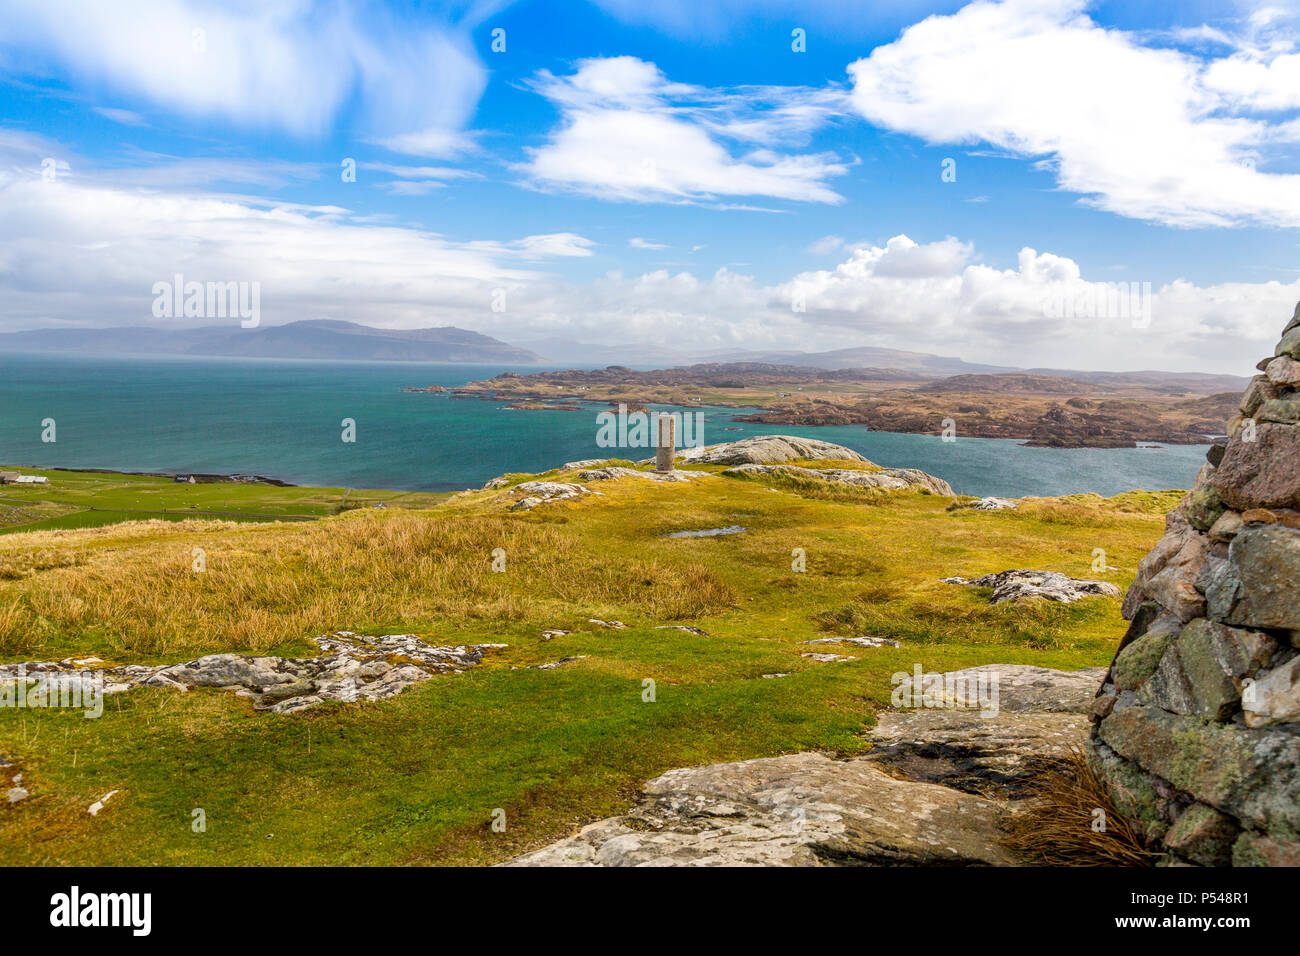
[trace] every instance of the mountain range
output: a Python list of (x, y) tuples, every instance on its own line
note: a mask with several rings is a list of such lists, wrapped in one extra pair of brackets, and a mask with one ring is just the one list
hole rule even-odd
[(952, 376), (1021, 373), (1060, 376), (1099, 385), (1139, 384), (1172, 390), (1211, 393), (1243, 389), (1247, 380), (1237, 376), (1187, 372), (1142, 371), (1119, 373), (1040, 368), (1029, 369), (973, 363), (959, 358), (872, 346), (817, 352), (748, 350), (740, 349), (695, 353), (660, 347), (594, 345), (559, 339), (530, 342), (531, 348), (513, 345), (487, 335), (450, 326), (410, 330), (379, 329), (350, 322), (331, 320), (306, 320), (246, 330), (236, 326), (185, 328), (130, 327), (47, 329), (0, 334), (0, 351), (67, 352), (334, 360), (351, 360), (521, 366), (573, 364), (586, 369), (604, 363), (643, 369), (699, 365), (747, 365), (796, 366), (833, 371), (853, 369), (889, 372), (918, 379), (934, 379)]
[(159, 354), (225, 357), (337, 360), (356, 360), (469, 364), (539, 365), (547, 360), (534, 352), (508, 344), (489, 336), (451, 326), (411, 330), (379, 329), (345, 321), (306, 320), (286, 324), (248, 329), (226, 326), (173, 329), (142, 327), (51, 329), (0, 334), (0, 349), (10, 351), (67, 351), (150, 355)]

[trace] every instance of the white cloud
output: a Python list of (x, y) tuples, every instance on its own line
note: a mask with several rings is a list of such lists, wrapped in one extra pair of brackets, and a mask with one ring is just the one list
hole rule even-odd
[(490, 313), (493, 289), (516, 289), (547, 276), (524, 264), (562, 257), (591, 256), (592, 241), (573, 233), (540, 234), (514, 240), (461, 242), (416, 229), (369, 224), (338, 206), (306, 207), (227, 196), (119, 186), (93, 178), (65, 175), (43, 181), (39, 161), (49, 143), (29, 137), (0, 136), (0, 326), (11, 329), (64, 325), (150, 324), (151, 285), (178, 272), (201, 281), (260, 281), (263, 319), (268, 325), (310, 317), (342, 318), (385, 326), (420, 327), (445, 323), (441, 317), (454, 314), (461, 324), (474, 325), (476, 317)]
[(648, 250), (661, 250), (669, 248), (666, 244), (652, 242), (642, 237), (633, 237), (628, 240), (629, 247), (637, 249)]
[[(522, 316), (496, 328), (504, 338), (560, 338), (634, 348), (639, 341), (694, 352), (739, 348), (815, 350), (872, 345), (931, 352), (989, 364), (1082, 369), (1134, 369), (1211, 370), (1248, 376), (1260, 355), (1269, 353), (1300, 295), (1300, 282), (1230, 283), (1201, 287), (1185, 280), (1152, 285), (1148, 321), (1115, 311), (1090, 316), (1079, 306), (1072, 317), (1059, 303), (1114, 303), (1119, 290), (1114, 284), (1088, 279), (1072, 259), (1024, 247), (1014, 268), (1000, 269), (978, 262), (973, 247), (954, 238), (922, 244), (900, 235), (881, 246), (861, 245), (834, 269), (806, 271), (771, 286), (726, 268), (704, 277), (661, 269), (634, 276), (613, 272), (587, 284), (543, 282), (521, 289), (514, 301)], [(792, 306), (801, 299), (807, 311), (797, 313)], [(1134, 293), (1144, 295), (1139, 276)]]
[(477, 174), (467, 170), (451, 167), (415, 166), (373, 162), (361, 162), (359, 168), (388, 174), (399, 178), (411, 180), (476, 178)]
[(844, 245), (844, 241), (842, 237), (833, 235), (827, 235), (815, 241), (807, 246), (806, 251), (818, 255), (825, 255), (840, 250)]
[(1255, 110), (1277, 111), (1300, 108), (1300, 52), (1271, 57), (1252, 53), (1239, 53), (1210, 65), (1206, 72), (1206, 85), (1229, 99), (1237, 106)]
[(142, 116), (136, 112), (124, 109), (105, 107), (94, 107), (95, 111), (106, 118), (123, 125), (134, 126), (144, 126), (145, 122)]
[(1135, 35), (1099, 26), (1084, 14), (1085, 0), (977, 0), (951, 16), (933, 16), (908, 28), (899, 38), (849, 66), (854, 83), (852, 99), (858, 112), (876, 125), (920, 136), (932, 143), (989, 144), (1013, 154), (1042, 160), (1054, 169), (1062, 189), (1082, 194), (1091, 203), (1118, 214), (1180, 226), (1222, 226), (1250, 223), (1300, 227), (1300, 175), (1263, 172), (1262, 148), (1300, 142), (1300, 124), (1272, 122), (1250, 111), (1300, 105), (1291, 55), (1276, 55), (1267, 63), (1256, 53), (1209, 61), (1174, 49), (1143, 46)]
[(359, 163), (361, 169), (386, 174), (395, 178), (377, 184), (379, 188), (393, 195), (414, 196), (426, 195), (434, 190), (446, 188), (448, 184), (445, 180), (480, 178), (480, 174), (467, 170), (449, 167), (414, 166), (372, 162)]
[(787, 43), (790, 31), (795, 25), (806, 28), (809, 50), (815, 50), (824, 37), (867, 34), (917, 19), (934, 11), (934, 0), (893, 0), (871, 3), (846, 3), (842, 0), (653, 0), (592, 0), (604, 11), (624, 22), (653, 27), (684, 41), (714, 44), (719, 38), (730, 39), (737, 32), (765, 19), (772, 21), (784, 29), (776, 38)]
[(193, 117), (220, 117), (243, 126), (276, 128), (303, 136), (323, 134), (350, 98), (358, 97), (369, 137), (395, 150), (418, 155), (445, 156), (467, 149), (471, 142), (462, 131), (486, 84), (486, 72), (472, 48), (468, 32), (473, 22), (450, 23), (422, 13), (403, 18), (376, 4), (331, 3), (324, 0), (267, 0), (257, 3), (233, 3), (226, 0), (12, 0), (0, 18), (0, 49), (13, 52), (27, 70), (58, 75), (77, 85), (142, 98), (164, 109)]
[[(39, 157), (52, 154), (48, 140), (0, 131), (0, 329), (151, 323), (152, 285), (179, 272), (196, 281), (260, 281), (265, 325), (305, 318), (336, 318), (402, 329), (453, 324), (518, 342), (562, 337), (635, 349), (641, 342), (700, 352), (735, 347), (814, 350), (869, 344), (933, 352), (996, 364), (1057, 367), (1202, 369), (1248, 374), (1258, 356), (1269, 352), (1300, 294), (1300, 281), (1198, 285), (1182, 279), (1153, 288), (1150, 327), (1137, 328), (1123, 315), (1064, 318), (1045, 311), (1048, 301), (1096, 298), (1109, 287), (1089, 279), (1071, 258), (1024, 248), (1012, 269), (985, 265), (971, 244), (952, 237), (922, 243), (903, 236), (850, 248), (835, 268), (797, 272), (783, 282), (765, 284), (731, 266), (706, 275), (660, 269), (633, 276), (614, 271), (589, 282), (565, 280), (542, 264), (592, 258), (596, 243), (570, 231), (511, 239), (458, 241), (420, 230), (367, 221), (345, 209), (269, 203), (248, 198), (121, 186), (77, 173), (42, 182)], [(491, 311), (496, 290), (505, 290), (506, 311)], [(807, 305), (803, 313), (791, 308), (797, 297)]]
[(518, 251), (523, 257), (533, 259), (556, 257), (588, 257), (593, 255), (592, 249), (595, 243), (577, 234), (565, 232), (530, 236), (506, 244), (506, 248)]
[(450, 159), (477, 150), (477, 143), (471, 134), (435, 128), (429, 128), (410, 133), (376, 138), (374, 142), (392, 151), (405, 154), (433, 158)]
[(420, 196), (427, 195), (436, 189), (443, 189), (447, 187), (447, 183), (436, 180), (403, 180), (399, 179), (388, 181), (378, 184), (379, 188), (393, 195), (402, 196)]
[(655, 65), (629, 56), (579, 61), (575, 74), (561, 78), (542, 70), (531, 86), (561, 108), (562, 121), (544, 146), (530, 150), (530, 161), (521, 168), (535, 187), (575, 192), (608, 200), (643, 202), (713, 202), (725, 197), (762, 197), (803, 202), (836, 203), (844, 201), (826, 182), (846, 172), (846, 166), (834, 155), (782, 153), (782, 147), (806, 141), (809, 132), (828, 119), (843, 99), (838, 92), (752, 86), (741, 91), (716, 91), (669, 81)]
[(315, 164), (267, 160), (207, 158), (179, 158), (135, 152), (134, 160), (147, 164), (107, 169), (89, 167), (83, 159), (75, 162), (73, 171), (79, 181), (93, 182), (116, 187), (135, 186), (169, 189), (188, 187), (209, 188), (217, 184), (233, 184), (271, 188), (311, 181), (320, 178), (321, 168)]

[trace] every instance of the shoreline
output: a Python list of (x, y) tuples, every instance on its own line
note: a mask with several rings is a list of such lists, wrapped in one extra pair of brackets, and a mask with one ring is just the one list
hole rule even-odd
[[(739, 412), (753, 407), (754, 414), (736, 416), (731, 420), (748, 425), (787, 425), (791, 428), (851, 428), (860, 426), (870, 434), (926, 434), (939, 437), (940, 429), (926, 428), (874, 428), (866, 421), (801, 421), (753, 402), (720, 403), (715, 401), (703, 406), (661, 401), (651, 398), (629, 399), (623, 402), (572, 395), (538, 398), (532, 393), (487, 395), (462, 386), (441, 390), (450, 398), (468, 398), (483, 402), (499, 402), (504, 411), (586, 411), (585, 406), (605, 411), (616, 411), (620, 404), (628, 407), (628, 412), (651, 405), (660, 405), (687, 413), (719, 409)], [(1148, 447), (1213, 445), (1227, 437), (1222, 434), (1177, 434), (1152, 438), (1104, 438), (1098, 441), (1071, 441), (1064, 438), (1035, 436), (1031, 434), (996, 434), (1000, 429), (977, 423), (960, 429), (959, 438), (987, 438), (994, 441), (1013, 441), (1020, 446), (1062, 450), (1079, 449), (1103, 450), (1114, 449), (1141, 449)], [(431, 390), (405, 386), (403, 393), (425, 393)]]
[(112, 474), (137, 477), (164, 478), (192, 477), (195, 484), (215, 484), (222, 483), (245, 484), (261, 484), (279, 487), (305, 487), (273, 477), (241, 473), (217, 474), (190, 472), (180, 472), (136, 471), (113, 468), (89, 467), (54, 466), (31, 464), (11, 464), (2, 467), (46, 471), (57, 471), (87, 474)]
[[(1011, 440), (1030, 447), (1077, 448), (1133, 448), (1151, 444), (1197, 446), (1223, 440), (1223, 423), (1237, 412), (1238, 394), (1177, 391), (1147, 382), (1095, 383), (1042, 374), (963, 375), (902, 381), (878, 369), (827, 370), (741, 362), (637, 372), (626, 367), (523, 374), (512, 372), (440, 389), (452, 398), (496, 402), (526, 410), (575, 405), (602, 407), (660, 405), (682, 410), (721, 409), (737, 424), (810, 428), (860, 426), (877, 433), (956, 436)], [(404, 392), (435, 390), (407, 385)]]

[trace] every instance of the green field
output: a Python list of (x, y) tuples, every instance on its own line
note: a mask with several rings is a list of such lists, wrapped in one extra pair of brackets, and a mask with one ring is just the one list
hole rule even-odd
[[(865, 749), (862, 733), (888, 703), (893, 672), (1004, 662), (1071, 668), (1106, 664), (1124, 628), (1117, 599), (988, 605), (988, 591), (943, 584), (939, 577), (1035, 566), (1090, 578), (1095, 548), (1105, 549), (1110, 581), (1126, 587), (1180, 492), (1032, 500), (1016, 511), (947, 511), (947, 497), (848, 489), (830, 495), (804, 484), (712, 476), (680, 485), (630, 479), (592, 484), (602, 494), (513, 512), (510, 490), (466, 492), (422, 510), (366, 508), (330, 516), (342, 493), (333, 490), (178, 486), (118, 477), (85, 478), (80, 503), (119, 509), (145, 502), (324, 515), (301, 523), (147, 522), (0, 536), (0, 662), (94, 653), (114, 663), (173, 662), (220, 651), (307, 655), (311, 637), (330, 629), (419, 634), (432, 643), (507, 642), (466, 673), (436, 677), (384, 702), (323, 705), (288, 717), (255, 712), (248, 701), (222, 691), (135, 690), (112, 696), (97, 721), (69, 711), (0, 709), (0, 753), (21, 767), (31, 798), (0, 810), (0, 864), (461, 864), (499, 861), (568, 834), (577, 826), (626, 808), (644, 781), (670, 768), (809, 750), (848, 754)], [(822, 664), (801, 656), (811, 638), (862, 634), (898, 639), (901, 649), (841, 649), (857, 660)], [(669, 539), (664, 532), (736, 524), (747, 532), (718, 538)], [(188, 573), (192, 547), (207, 550), (207, 574)], [(585, 658), (553, 670), (511, 669), (581, 655)], [(97, 818), (85, 808), (114, 788), (120, 792)], [(496, 547), (508, 554), (505, 574), (489, 570)], [(708, 636), (655, 628), (667, 624), (698, 625)], [(792, 570), (792, 549), (806, 551), (807, 572)], [(588, 618), (624, 621), (627, 630), (598, 628)], [(507, 814), (504, 834), (488, 826), (498, 807)], [(575, 632), (544, 642), (541, 631), (555, 626)], [(196, 808), (206, 814), (206, 832), (191, 830)], [(654, 702), (642, 699), (647, 678), (657, 684)], [(45, 493), (75, 500), (56, 483)]]
[(281, 487), (268, 484), (225, 481), (205, 483), (179, 483), (170, 478), (110, 473), (0, 467), (0, 471), (11, 470), (48, 477), (48, 485), (0, 484), (0, 534), (24, 531), (99, 527), (125, 521), (155, 518), (172, 521), (205, 516), (237, 521), (292, 520), (321, 517), (354, 508), (371, 507), (383, 501), (386, 507), (427, 507), (446, 498), (446, 494), (324, 488)]

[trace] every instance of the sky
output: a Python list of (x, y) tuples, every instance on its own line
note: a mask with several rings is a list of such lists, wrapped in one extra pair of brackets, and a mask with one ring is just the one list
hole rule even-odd
[(871, 344), (1025, 367), (1200, 370), (1245, 374), (1273, 345), (1300, 298), (1300, 10), (1292, 2), (1011, 0), (967, 3), (830, 3), (823, 0), (465, 0), (441, 3), (286, 0), (0, 0), (0, 330), (126, 325), (239, 324), (238, 318), (156, 316), (157, 282), (258, 283), (261, 325), (329, 318), (399, 329), (457, 325), (551, 354), (572, 355), (580, 342), (626, 350), (625, 365), (658, 348), (696, 355), (742, 349), (818, 351)]

